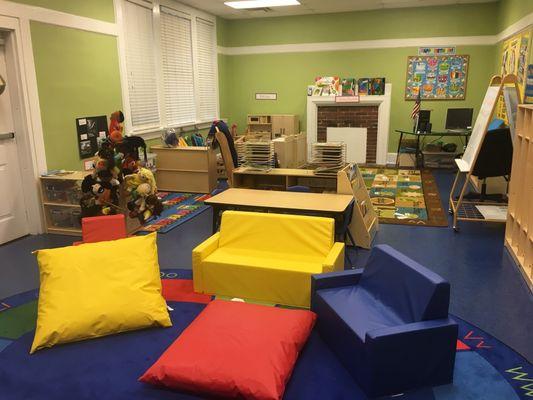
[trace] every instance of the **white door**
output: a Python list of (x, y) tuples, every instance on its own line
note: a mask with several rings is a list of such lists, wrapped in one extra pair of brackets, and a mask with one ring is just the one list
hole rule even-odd
[(29, 229), (26, 212), (26, 208), (22, 185), (22, 180), (18, 156), (16, 134), (14, 131), (13, 112), (10, 99), (10, 84), (7, 75), (5, 53), (2, 37), (0, 31), (0, 74), (6, 83), (4, 91), (0, 96), (0, 193), (2, 193), (0, 197), (0, 244), (16, 239), (29, 233)]

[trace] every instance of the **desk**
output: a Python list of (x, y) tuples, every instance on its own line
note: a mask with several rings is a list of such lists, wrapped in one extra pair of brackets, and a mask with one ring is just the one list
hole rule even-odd
[(423, 155), (420, 148), (420, 138), (431, 137), (456, 137), (465, 138), (465, 147), (468, 143), (468, 140), (471, 134), (472, 130), (458, 131), (433, 131), (429, 133), (417, 133), (412, 130), (394, 130), (401, 135), (398, 143), (396, 163), (397, 168), (399, 165), (399, 158), (403, 136), (406, 135), (411, 135), (416, 136), (416, 140), (417, 142), (415, 152), (416, 166), (418, 169), (421, 165), (419, 161), (423, 158)]
[(243, 167), (233, 170), (233, 186), (236, 188), (261, 189), (287, 190), (289, 186), (301, 185), (310, 187), (312, 191), (325, 191), (336, 192), (337, 186), (337, 175), (331, 176), (332, 177), (315, 175), (314, 170), (306, 169), (275, 168), (268, 170), (260, 170)]
[(288, 212), (294, 214), (314, 215), (331, 217), (335, 219), (336, 225), (342, 222), (344, 212), (353, 199), (352, 195), (327, 194), (315, 193), (305, 193), (278, 191), (271, 191), (247, 189), (240, 189), (232, 188), (225, 191), (206, 200), (204, 203), (213, 206), (213, 234), (218, 230), (220, 212), (229, 209), (234, 209), (246, 211), (269, 211)]

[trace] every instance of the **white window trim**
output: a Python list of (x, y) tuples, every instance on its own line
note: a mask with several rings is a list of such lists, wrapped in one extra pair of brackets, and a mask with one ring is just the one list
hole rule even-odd
[[(172, 0), (127, 0), (144, 5), (151, 2), (153, 9), (154, 23), (155, 47), (157, 74), (156, 78), (158, 89), (158, 100), (160, 111), (160, 126), (146, 129), (134, 129), (131, 124), (131, 113), (127, 70), (126, 63), (126, 51), (124, 27), (124, 16), (123, 7), (125, 0), (115, 0), (114, 3), (117, 28), (118, 33), (117, 42), (119, 58), (119, 63), (125, 121), (125, 134), (141, 136), (146, 139), (159, 137), (161, 132), (170, 128), (195, 128), (202, 129), (210, 126), (212, 121), (204, 121), (198, 120), (192, 123), (173, 125), (167, 125), (164, 111), (164, 99), (162, 79), (162, 72), (161, 53), (159, 36), (160, 32), (160, 5), (188, 15), (193, 21), (198, 17), (214, 23), (213, 40), (215, 44), (213, 54), (216, 72), (215, 88), (216, 104), (216, 119), (220, 119), (219, 85), (217, 39), (216, 32), (216, 17), (204, 12)], [(192, 43), (193, 58), (197, 60), (197, 45), (195, 38)], [(198, 67), (196, 62), (193, 62), (193, 73), (196, 81), (198, 75)], [(196, 107), (198, 110), (198, 85), (195, 85), (195, 93)], [(192, 23), (192, 37), (196, 38), (196, 23)]]

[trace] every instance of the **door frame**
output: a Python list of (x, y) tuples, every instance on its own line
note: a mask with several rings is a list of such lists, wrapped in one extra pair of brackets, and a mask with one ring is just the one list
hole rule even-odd
[(21, 111), (13, 115), (16, 134), (18, 156), (21, 169), (22, 181), (28, 227), (30, 234), (43, 233), (43, 219), (40, 196), (39, 177), (47, 168), (37, 84), (29, 20), (0, 15), (0, 30), (7, 33), (4, 40), (6, 62), (9, 78), (10, 90), (12, 94), (12, 108)]

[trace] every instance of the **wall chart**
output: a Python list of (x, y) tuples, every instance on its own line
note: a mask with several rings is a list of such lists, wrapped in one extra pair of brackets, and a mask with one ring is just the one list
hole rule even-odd
[(445, 56), (412, 56), (408, 57), (407, 71), (407, 78), (405, 94), (405, 100), (415, 100), (420, 90), (421, 100), (463, 100), (466, 94), (467, 78), (469, 59), (469, 55), (447, 55)]

